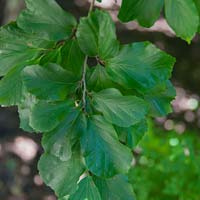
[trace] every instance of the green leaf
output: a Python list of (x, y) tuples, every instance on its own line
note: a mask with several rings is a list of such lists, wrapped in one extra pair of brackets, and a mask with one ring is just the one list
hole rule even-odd
[(176, 94), (176, 92), (173, 86), (170, 81), (167, 81), (166, 83), (166, 87), (163, 91), (163, 89), (156, 88), (151, 90), (144, 95), (144, 99), (150, 104), (150, 115), (156, 117), (160, 116), (164, 116), (172, 112), (172, 108), (170, 102), (175, 98)]
[(91, 57), (98, 56), (102, 59), (104, 59), (112, 57), (116, 55), (118, 51), (119, 47), (119, 46), (118, 42), (116, 38), (115, 27), (113, 22), (109, 14), (106, 12), (98, 10), (94, 10), (96, 11), (90, 13), (88, 17), (81, 18), (79, 26), (78, 25), (77, 36), (78, 42), (80, 47), (84, 53)]
[(94, 183), (91, 177), (86, 177), (80, 181), (78, 189), (69, 199), (70, 200), (101, 200), (101, 198), (97, 188)]
[(97, 187), (98, 188), (101, 195), (101, 199), (104, 200), (135, 200), (135, 195), (134, 195), (132, 187), (128, 182), (126, 177), (122, 175), (118, 175), (108, 179), (103, 179), (96, 177), (94, 177), (94, 180)]
[(187, 41), (189, 44), (191, 40), (194, 37), (199, 25), (199, 18), (197, 9), (193, 0), (165, 0), (165, 13), (166, 19), (169, 24), (176, 33), (176, 35)]
[(46, 154), (46, 153), (42, 155), (38, 164), (38, 167), (40, 175), (46, 184), (52, 188), (59, 197), (63, 197), (70, 194), (74, 193), (76, 191), (77, 183), (80, 177), (84, 170), (84, 168), (79, 156), (76, 154), (72, 154), (74, 155), (70, 159), (66, 161), (62, 161), (58, 158), (52, 155)]
[(82, 73), (82, 69), (85, 57), (85, 56), (81, 50), (76, 39), (72, 39), (72, 40), (67, 41), (63, 46), (61, 50), (62, 59), (61, 66), (62, 66), (67, 70), (71, 72), (77, 76), (78, 77), (80, 77)]
[(21, 13), (17, 20), (17, 22), (18, 26), (27, 32), (32, 33), (37, 33), (40, 37), (51, 40), (56, 41), (69, 38), (72, 34), (73, 30), (74, 29), (76, 25), (76, 21), (74, 17), (70, 14), (66, 12), (53, 0), (33, 0), (35, 1), (30, 0), (26, 0), (26, 3), (27, 9)]
[(102, 113), (106, 120), (113, 124), (123, 127), (128, 127), (135, 124), (144, 119), (146, 114), (147, 114), (148, 108), (147, 104), (140, 98), (139, 98), (135, 96), (122, 96), (120, 92), (116, 89), (112, 88), (113, 89), (107, 89), (103, 90), (98, 93), (94, 94), (95, 107), (98, 111)]
[(131, 162), (132, 158), (131, 151), (126, 147), (119, 142), (117, 135), (113, 127), (108, 123), (100, 116), (94, 116), (90, 119), (88, 119), (87, 131), (85, 131), (81, 139), (81, 145), (87, 167), (92, 173), (98, 176), (105, 177), (110, 177), (118, 173), (127, 173), (130, 167)]
[(40, 57), (39, 64), (43, 66), (44, 65), (50, 63), (55, 63), (59, 65), (61, 65), (62, 61), (61, 48), (61, 47), (59, 48), (51, 49), (46, 52)]
[(11, 69), (18, 65), (23, 65), (30, 61), (31, 60), (36, 59), (39, 54), (41, 50), (45, 50), (46, 49), (50, 46), (54, 45), (54, 43), (47, 41), (41, 39), (32, 34), (27, 34), (17, 27), (15, 23), (12, 23), (5, 26), (0, 29), (0, 76), (6, 75)]
[(23, 83), (21, 77), (21, 70), (22, 70), (24, 66), (18, 66), (14, 68), (7, 74), (7, 75), (0, 80), (0, 104), (6, 106), (11, 106), (20, 104), (22, 100), (24, 97), (24, 90)]
[(152, 26), (159, 17), (162, 9), (163, 8), (164, 0), (154, 0), (152, 3), (152, 0), (123, 0), (122, 3), (122, 5), (118, 16), (121, 21), (126, 22), (128, 22), (137, 19), (140, 25), (147, 27), (148, 27)]
[(98, 64), (98, 65), (90, 69), (90, 71), (88, 71), (87, 84), (87, 85), (90, 90), (97, 91), (97, 92), (103, 89), (109, 88), (114, 86), (114, 83), (111, 81), (109, 76), (106, 71), (105, 67), (102, 66)]
[(116, 130), (118, 134), (121, 141), (126, 144), (132, 149), (136, 147), (138, 143), (143, 137), (144, 135), (147, 131), (147, 124), (146, 120), (144, 120), (132, 126), (127, 128), (119, 127), (115, 127)]
[(76, 143), (78, 138), (79, 138), (80, 134), (83, 130), (85, 128), (81, 117), (79, 116), (80, 112), (80, 111), (74, 109), (71, 113), (69, 113), (66, 117), (60, 124), (57, 128), (50, 132), (43, 134), (42, 143), (44, 150), (50, 154), (55, 155), (53, 156), (59, 157), (60, 160), (65, 161), (66, 161), (71, 158), (72, 154), (72, 148), (75, 143)]
[(107, 71), (109, 74), (111, 79), (115, 82), (121, 84), (124, 88), (129, 89), (134, 89), (143, 94), (147, 92), (152, 88), (156, 87), (158, 85), (161, 87), (165, 87), (165, 82), (170, 78), (175, 59), (169, 55), (158, 49), (155, 46), (148, 42), (140, 42), (136, 43), (122, 46), (122, 47), (119, 53), (116, 57), (107, 60), (106, 67)]
[(61, 102), (50, 102), (40, 101), (33, 106), (32, 111), (30, 118), (30, 124), (33, 129), (40, 132), (47, 132), (52, 130), (58, 126), (65, 118), (70, 112), (73, 108), (73, 102), (69, 101)]
[(69, 200), (69, 195), (67, 195), (65, 196), (58, 199), (59, 200)]
[(30, 121), (31, 109), (32, 107), (37, 101), (34, 96), (33, 96), (28, 93), (26, 93), (25, 97), (20, 104), (19, 106), (18, 104), (18, 110), (20, 121), (20, 128), (28, 132), (34, 132), (33, 128), (30, 125)]
[[(194, 1), (196, 5), (197, 11), (198, 9), (199, 16), (200, 18), (200, 1), (198, 0), (194, 0)], [(200, 31), (200, 24), (199, 22), (198, 31), (199, 33)]]
[(29, 92), (33, 94), (38, 98), (40, 99), (57, 100), (64, 100), (69, 92), (73, 87), (75, 90), (76, 83), (75, 85), (76, 80), (74, 76), (70, 73), (68, 72), (58, 65), (54, 64), (49, 64), (45, 66), (43, 66), (35, 65), (26, 67), (23, 71), (22, 76), (23, 74), (23, 80), (26, 87)]

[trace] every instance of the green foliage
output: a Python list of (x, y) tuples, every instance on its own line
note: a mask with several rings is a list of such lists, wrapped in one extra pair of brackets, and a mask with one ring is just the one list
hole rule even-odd
[(72, 102), (70, 101), (57, 102), (53, 102), (39, 101), (32, 107), (31, 112), (32, 110), (30, 117), (30, 124), (33, 129), (39, 132), (47, 132), (52, 130), (58, 126), (65, 118), (70, 112), (72, 108)]
[(55, 191), (58, 196), (63, 197), (67, 195), (71, 194), (75, 192), (77, 187), (77, 183), (81, 174), (84, 172), (84, 167), (78, 154), (75, 152), (71, 158), (66, 161), (63, 161), (56, 157), (50, 154), (43, 154), (39, 161), (38, 166), (40, 173), (41, 176), (46, 184), (51, 187)]
[[(193, 1), (189, 0), (176, 1), (172, 0), (165, 0), (165, 12), (166, 18), (169, 24), (173, 29), (176, 33), (177, 35), (189, 42), (194, 36), (197, 30), (199, 23), (199, 18), (197, 10)], [(184, 21), (184, 25), (183, 27), (183, 23)]]
[[(124, 127), (129, 127), (139, 122), (143, 119), (144, 119), (148, 109), (147, 105), (142, 99), (135, 96), (122, 96), (120, 92), (118, 90), (114, 89), (105, 89), (107, 90), (102, 90), (102, 91), (95, 94), (94, 95), (94, 104), (96, 109), (103, 114), (106, 120), (112, 124), (119, 125), (117, 126)], [(118, 115), (115, 114), (118, 113)]]
[(88, 120), (87, 128), (84, 133), (81, 139), (81, 146), (87, 167), (92, 173), (98, 176), (106, 178), (111, 177), (118, 173), (127, 173), (130, 167), (132, 157), (130, 149), (123, 145), (119, 143), (118, 138), (113, 126), (109, 124), (100, 116), (93, 116), (93, 118)]
[(146, 120), (142, 120), (142, 121), (136, 124), (129, 127), (120, 127), (116, 126), (115, 128), (117, 132), (119, 135), (120, 140), (124, 143), (128, 145), (131, 149), (134, 149), (138, 143), (143, 137), (144, 135), (147, 131), (147, 124)]
[(158, 128), (153, 125), (143, 139), (139, 145), (139, 148), (142, 150), (140, 155), (136, 159), (136, 165), (129, 172), (129, 178), (135, 190), (136, 195), (138, 200), (166, 200), (170, 199), (175, 200), (179, 199), (184, 200), (198, 200), (200, 195), (200, 171), (199, 169), (200, 165), (199, 150), (200, 148), (198, 131), (187, 131), (183, 133), (183, 135), (178, 134), (174, 131), (169, 131), (167, 132)]
[(64, 100), (66, 96), (75, 84), (77, 80), (76, 81), (76, 77), (72, 76), (74, 75), (69, 73), (68, 72), (58, 65), (54, 64), (49, 64), (44, 67), (37, 65), (29, 66), (24, 69), (22, 73), (24, 84), (28, 91), (34, 95), (39, 99), (47, 99), (53, 101), (55, 101)]
[(115, 30), (115, 26), (110, 16), (107, 12), (97, 10), (91, 13), (90, 13), (88, 17), (83, 17), (80, 21), (77, 32), (77, 39), (80, 46), (80, 47), (85, 54), (92, 57), (97, 56), (98, 56), (103, 60), (112, 57), (116, 55), (119, 49), (119, 43), (116, 36)]
[[(134, 200), (135, 196), (127, 178), (127, 174), (131, 166), (133, 149), (144, 135), (147, 130), (147, 117), (165, 115), (171, 111), (170, 103), (175, 95), (174, 89), (169, 80), (175, 59), (148, 42), (142, 42), (131, 44), (121, 45), (117, 38), (115, 31), (115, 26), (108, 12), (98, 10), (90, 11), (87, 17), (81, 18), (79, 25), (72, 15), (62, 10), (54, 0), (26, 0), (27, 9), (22, 12), (15, 23), (8, 24), (0, 29), (0, 75), (5, 77), (0, 80), (0, 103), (5, 106), (18, 105), (20, 121), (20, 127), (29, 132), (39, 132), (43, 134), (42, 145), (45, 151), (39, 162), (38, 168), (45, 183), (53, 189), (60, 200), (74, 200), (79, 199), (98, 200)], [(153, 6), (151, 12), (155, 20), (162, 5), (162, 0), (159, 5), (155, 12)], [(97, 61), (97, 66), (88, 66), (88, 61), (91, 57)], [(142, 23), (147, 20), (148, 16), (138, 13)]]
[(122, 6), (119, 13), (119, 17), (123, 22), (127, 22), (132, 20), (137, 19), (140, 25), (147, 27), (152, 26), (159, 17), (161, 11), (164, 5), (165, 15), (166, 19), (171, 28), (175, 31), (176, 35), (187, 41), (189, 43), (196, 33), (199, 32), (198, 28), (200, 24), (199, 15), (198, 11), (199, 11), (199, 0), (152, 0), (122, 0)]
[(79, 184), (79, 188), (75, 194), (74, 193), (70, 199), (71, 200), (83, 200), (87, 199), (96, 200), (101, 200), (101, 198), (98, 190), (91, 177), (87, 177), (83, 179), (82, 179)]
[(133, 20), (133, 19), (137, 19), (139, 23), (143, 26), (149, 27), (153, 25), (155, 21), (159, 18), (164, 2), (163, 0), (154, 0), (152, 3), (152, 0), (123, 0), (122, 6), (119, 15), (119, 17), (123, 22), (127, 22)]
[(101, 194), (101, 196), (102, 200), (112, 199), (119, 200), (124, 199), (128, 200), (132, 200), (134, 195), (132, 191), (132, 188), (126, 177), (122, 175), (118, 175), (108, 179), (103, 179), (95, 177), (95, 183)]
[(122, 45), (118, 54), (114, 57), (106, 61), (106, 65), (108, 73), (112, 77), (114, 82), (118, 82), (119, 83), (126, 88), (131, 89), (135, 89), (138, 93), (144, 94), (151, 89), (158, 87), (161, 88), (166, 88), (166, 80), (168, 80), (171, 75), (172, 67), (175, 61), (175, 59), (158, 49), (153, 45), (148, 42), (142, 42), (126, 45)]
[(1, 67), (0, 70), (0, 74), (1, 76), (5, 75), (12, 69), (17, 65), (21, 65), (25, 64), (27, 65), (29, 61), (36, 59), (41, 51), (47, 49), (54, 44), (52, 41), (48, 41), (40, 38), (39, 36), (34, 33), (30, 34), (25, 32), (21, 29), (17, 27), (16, 23), (12, 23), (10, 24), (3, 27), (5, 28), (1, 28), (0, 33), (1, 37), (0, 38), (0, 52), (1, 50), (0, 59), (0, 63)]
[(58, 4), (53, 0), (33, 0), (35, 1), (29, 0), (24, 1), (26, 2), (27, 9), (21, 13), (17, 20), (17, 22), (18, 26), (26, 32), (31, 33), (35, 33), (41, 37), (48, 40), (56, 41), (69, 38), (71, 35), (73, 30), (76, 25), (76, 19), (70, 14), (61, 9)]

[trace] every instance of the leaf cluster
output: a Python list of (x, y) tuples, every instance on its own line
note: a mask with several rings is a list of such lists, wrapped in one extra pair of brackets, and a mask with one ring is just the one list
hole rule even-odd
[[(128, 200), (134, 199), (134, 194), (126, 176), (131, 166), (132, 158), (132, 150), (147, 130), (146, 120), (148, 116), (162, 116), (171, 111), (170, 102), (175, 97), (175, 91), (169, 80), (175, 59), (157, 48), (149, 42), (144, 42), (122, 45), (117, 39), (114, 23), (108, 13), (100, 10), (91, 11), (87, 17), (80, 18), (79, 24), (71, 14), (66, 12), (53, 0), (26, 0), (27, 7), (19, 16), (16, 21), (5, 26), (0, 29), (0, 73), (3, 77), (0, 82), (0, 104), (6, 106), (17, 105), (20, 118), (20, 127), (26, 131), (43, 133), (42, 144), (45, 151), (38, 164), (40, 174), (46, 184), (54, 190), (60, 200), (79, 200), (83, 199), (94, 200)], [(92, 67), (89, 62), (92, 57), (98, 63)]]
[(186, 40), (189, 44), (197, 32), (200, 32), (200, 1), (198, 0), (123, 0), (121, 8), (119, 14), (119, 18), (124, 22), (128, 22), (136, 19), (141, 26), (148, 27), (152, 26), (159, 17), (164, 6), (164, 15), (169, 25), (173, 30), (177, 36), (185, 40)]

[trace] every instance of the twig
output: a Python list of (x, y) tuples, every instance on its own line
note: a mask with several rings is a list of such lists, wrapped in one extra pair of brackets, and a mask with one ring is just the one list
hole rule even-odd
[(93, 8), (94, 8), (95, 0), (91, 0), (90, 9), (89, 8), (89, 13), (92, 12)]
[[(81, 81), (82, 93), (82, 105), (83, 103), (82, 107), (83, 111), (87, 112), (86, 111), (86, 108), (87, 104), (86, 99), (87, 89), (86, 78), (87, 66), (88, 56), (86, 56), (84, 62), (83, 68), (83, 72)], [(93, 7), (94, 9), (95, 0), (91, 0), (90, 8), (89, 11), (88, 16), (91, 11), (92, 13)]]
[(88, 56), (86, 56), (85, 59), (83, 67), (83, 71), (82, 78), (81, 82), (83, 91), (82, 97), (82, 101), (83, 105), (81, 106), (83, 106), (83, 110), (86, 111), (86, 97), (87, 89), (86, 80), (86, 76), (87, 64)]

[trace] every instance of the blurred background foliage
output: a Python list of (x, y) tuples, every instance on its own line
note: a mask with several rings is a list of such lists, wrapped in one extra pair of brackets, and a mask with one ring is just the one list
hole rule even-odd
[[(133, 152), (134, 155), (133, 166), (129, 174), (130, 182), (131, 182), (139, 200), (200, 200), (200, 109), (199, 105), (200, 99), (200, 58), (199, 54), (200, 50), (200, 38), (197, 34), (190, 45), (176, 37), (173, 32), (167, 25), (162, 17), (149, 30), (138, 26), (137, 22), (133, 22), (126, 24), (121, 24), (117, 19), (117, 14), (120, 3), (120, 0), (104, 0), (97, 6), (102, 6), (110, 12), (117, 25), (117, 33), (119, 38), (122, 43), (149, 40), (161, 49), (166, 51), (178, 59), (175, 66), (172, 79), (177, 91), (177, 96), (173, 103), (174, 112), (167, 117), (150, 120), (148, 132)], [(37, 167), (37, 162), (42, 150), (40, 143), (41, 135), (26, 133), (19, 129), (19, 122), (16, 108), (0, 108), (0, 200), (56, 200), (51, 190), (44, 185), (38, 174)], [(20, 11), (24, 6), (24, 0), (0, 0), (0, 24), (2, 25), (14, 20)], [(71, 12), (78, 18), (86, 14), (89, 7), (88, 0), (58, 0), (58, 3), (66, 10)]]
[(138, 200), (198, 200), (200, 196), (200, 156), (199, 158), (200, 148), (199, 137), (195, 131), (189, 130), (185, 131), (184, 134), (179, 135), (176, 131), (164, 131), (163, 129), (156, 127), (151, 121), (149, 131), (135, 150), (136, 153), (134, 166), (129, 173), (129, 177), (138, 198)]

